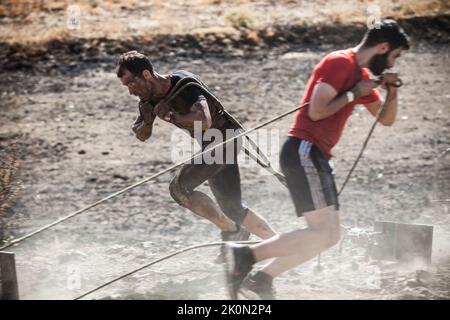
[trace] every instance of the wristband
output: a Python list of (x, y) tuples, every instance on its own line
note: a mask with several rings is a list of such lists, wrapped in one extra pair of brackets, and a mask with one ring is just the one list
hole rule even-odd
[(348, 101), (348, 103), (350, 103), (354, 101), (354, 93), (352, 91), (348, 91), (345, 93)]
[(356, 100), (357, 99), (361, 96), (360, 90), (358, 86), (359, 85), (355, 85), (351, 90), (351, 91), (354, 95), (354, 99)]

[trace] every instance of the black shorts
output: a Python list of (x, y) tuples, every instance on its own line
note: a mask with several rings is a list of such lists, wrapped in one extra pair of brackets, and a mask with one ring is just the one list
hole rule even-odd
[(299, 217), (305, 212), (317, 210), (325, 207), (334, 205), (337, 211), (339, 207), (337, 191), (334, 179), (334, 173), (328, 161), (317, 147), (310, 142), (293, 137), (288, 137), (283, 145), (280, 156), (280, 163), (281, 169), (286, 178), (287, 184), (296, 209), (296, 212)]
[(203, 162), (198, 164), (191, 163), (183, 165), (171, 182), (171, 192), (173, 197), (179, 204), (185, 206), (182, 199), (188, 199), (194, 190), (204, 182), (208, 181), (211, 190), (219, 206), (226, 216), (240, 225), (247, 215), (248, 209), (242, 202), (241, 193), (240, 173), (237, 160), (237, 156), (242, 144), (241, 138), (229, 143), (223, 150), (224, 159), (230, 147), (234, 149), (232, 164), (227, 162), (207, 164)]

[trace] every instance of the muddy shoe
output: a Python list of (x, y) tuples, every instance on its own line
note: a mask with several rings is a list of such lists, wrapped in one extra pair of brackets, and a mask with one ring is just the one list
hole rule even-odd
[(269, 275), (261, 271), (259, 271), (253, 275), (250, 275), (245, 278), (239, 291), (240, 295), (242, 295), (244, 299), (257, 300), (275, 300), (275, 291), (273, 287), (273, 278)]
[(224, 250), (226, 281), (231, 300), (237, 300), (237, 294), (240, 286), (245, 277), (248, 275), (251, 270), (254, 263), (256, 262), (252, 251), (250, 247), (236, 244), (229, 243), (229, 244), (224, 245)]
[[(247, 241), (250, 237), (250, 232), (240, 226), (236, 224), (237, 230), (232, 232), (221, 231), (221, 235), (222, 241)], [(219, 264), (224, 263), (224, 257), (223, 246), (222, 246), (219, 253), (215, 259), (214, 258), (214, 263)]]

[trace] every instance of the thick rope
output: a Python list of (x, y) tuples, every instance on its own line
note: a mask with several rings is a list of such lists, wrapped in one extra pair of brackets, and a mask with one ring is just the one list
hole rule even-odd
[[(111, 280), (75, 298), (76, 301), (113, 283), (125, 278), (139, 271), (149, 267), (155, 264), (168, 259), (178, 254), (191, 250), (205, 247), (221, 245), (226, 244), (226, 242), (213, 242), (204, 244), (196, 245), (181, 249), (149, 263), (141, 266), (137, 268), (132, 271)], [(340, 195), (348, 181), (363, 153), (374, 130), (376, 125), (378, 122), (382, 112), (384, 110), (385, 104), (383, 104), (378, 111), (376, 118), (372, 126), (356, 160), (355, 161), (338, 193)], [(321, 265), (321, 254), (319, 253), (317, 260), (317, 267), (320, 271)], [(345, 234), (343, 238), (340, 242), (339, 247), (339, 252), (342, 252), (342, 245), (346, 238)], [(262, 241), (242, 241), (236, 243), (243, 243), (247, 244), (258, 243)], [(249, 139), (250, 144), (255, 142)], [(305, 105), (296, 108), (304, 107)], [(250, 157), (255, 156), (251, 154)], [(256, 158), (252, 158), (257, 161)], [(343, 227), (347, 229), (344, 225)], [(259, 151), (259, 147), (257, 150)], [(245, 133), (246, 131), (242, 132)]]
[(87, 211), (107, 201), (133, 189), (154, 179), (181, 166), (187, 162), (191, 162), (197, 157), (199, 157), (217, 148), (259, 129), (272, 123), (308, 105), (309, 104), (303, 104), (270, 119), (252, 128), (242, 132), (218, 144), (211, 147), (209, 146), (202, 152), (185, 159), (169, 167), (164, 170), (112, 194), (98, 201), (76, 211), (68, 215), (42, 227), (28, 234), (13, 240), (6, 244), (0, 247), (0, 251), (10, 247), (38, 234)]
[[(201, 244), (183, 248), (153, 261), (149, 263), (142, 265), (129, 272), (125, 274), (115, 278), (101, 285), (86, 292), (81, 295), (73, 299), (78, 300), (83, 298), (90, 294), (99, 290), (111, 284), (131, 275), (135, 273), (151, 266), (155, 264), (168, 259), (176, 255), (195, 249), (214, 246), (221, 246), (226, 244), (229, 242), (211, 242), (209, 243)], [(256, 241), (237, 241), (232, 243), (247, 244), (252, 244), (261, 243), (261, 239)]]
[(366, 148), (375, 128), (378, 122), (385, 107), (385, 102), (379, 109), (377, 113), (376, 118), (372, 125), (370, 130), (357, 157), (347, 175), (345, 180), (340, 189), (338, 193), (338, 197), (341, 194), (350, 178), (359, 161), (363, 154)]
[[(237, 139), (274, 122), (308, 105), (307, 103), (290, 110), (248, 130), (246, 130), (231, 138), (223, 142), (212, 147), (208, 147), (202, 152), (180, 162), (152, 176), (132, 185), (127, 187), (77, 211), (20, 238), (14, 240), (0, 248), (2, 250), (9, 247), (59, 224), (84, 212), (104, 202), (156, 178), (182, 165), (187, 162), (195, 159), (195, 158)], [(111, 284), (159, 262), (166, 260), (176, 255), (193, 249), (226, 244), (226, 242), (214, 242), (204, 244), (196, 245), (184, 248), (135, 269), (87, 292), (75, 298), (77, 300), (82, 298)], [(378, 111), (376, 118), (362, 147), (355, 161), (338, 193), (338, 197), (341, 194), (350, 178), (363, 153), (384, 109), (385, 105), (384, 103)], [(267, 158), (267, 164), (260, 163), (259, 158), (253, 155), (246, 148), (246, 153), (255, 160), (259, 164), (265, 168), (270, 168), (272, 173), (285, 185), (277, 174), (278, 172), (273, 169), (270, 164), (266, 155), (262, 153), (263, 157)], [(248, 244), (261, 242), (259, 241), (246, 241), (244, 242), (238, 242)], [(256, 146), (258, 157), (262, 151)], [(319, 253), (318, 258), (318, 265), (320, 268), (320, 262), (321, 256)], [(257, 145), (248, 137), (247, 137), (250, 143)], [(176, 93), (182, 92), (183, 87), (176, 91)], [(235, 119), (230, 117), (235, 121), (242, 127)], [(285, 177), (281, 175), (282, 179)]]
[[(216, 148), (232, 141), (242, 136), (246, 136), (250, 133), (256, 130), (272, 123), (308, 105), (308, 102), (271, 119), (255, 127), (245, 131), (221, 143), (216, 145), (212, 148), (207, 148), (204, 151), (178, 163), (158, 173), (114, 193), (98, 201), (76, 211), (72, 213), (19, 238), (15, 239), (0, 247), (0, 250), (3, 250), (21, 242), (31, 237), (51, 228), (109, 200), (150, 181), (168, 172), (173, 170), (187, 162), (192, 161), (195, 157), (200, 156)], [(339, 196), (344, 189), (359, 161), (378, 122), (384, 108), (384, 104), (379, 110), (375, 120), (363, 145), (355, 161), (338, 193)], [(263, 163), (258, 157), (251, 154), (249, 150), (245, 149), (246, 154), (253, 159), (260, 165), (278, 178), (281, 183), (286, 186), (286, 183), (283, 175), (271, 167), (268, 157), (256, 146), (258, 155), (262, 155), (264, 159), (267, 163)], [(172, 94), (168, 97), (167, 101), (171, 100), (189, 85), (194, 85), (203, 88), (200, 84), (191, 82), (184, 85), (179, 88)], [(227, 113), (226, 114), (243, 129), (243, 126), (237, 120)], [(220, 103), (220, 100), (208, 91), (209, 94)], [(257, 145), (248, 137), (249, 142), (253, 145)], [(396, 86), (402, 86), (400, 81)]]
[[(254, 155), (248, 148), (244, 147), (245, 153), (259, 165), (278, 179), (281, 184), (287, 187), (287, 183), (284, 175), (280, 172), (274, 169), (268, 157), (249, 136), (245, 136), (250, 145), (255, 149), (257, 155)], [(227, 113), (227, 116), (238, 126), (243, 130), (246, 130), (241, 123), (236, 119)]]
[[(259, 165), (265, 169), (279, 180), (281, 184), (287, 187), (287, 184), (284, 175), (273, 168), (268, 157), (249, 136), (246, 135), (245, 137), (251, 146), (256, 150), (257, 154), (256, 156), (247, 148), (244, 145), (244, 152)], [(222, 104), (218, 98), (208, 89), (205, 84), (196, 82), (199, 79), (191, 78), (194, 82), (189, 82), (182, 85), (178, 82), (175, 87), (169, 95), (165, 100), (167, 103), (174, 99), (178, 95), (189, 86), (194, 86), (199, 88), (205, 91), (215, 100), (222, 106)], [(240, 122), (224, 109), (222, 111), (224, 116), (228, 118), (228, 120), (232, 122), (241, 129), (245, 131), (244, 126)]]

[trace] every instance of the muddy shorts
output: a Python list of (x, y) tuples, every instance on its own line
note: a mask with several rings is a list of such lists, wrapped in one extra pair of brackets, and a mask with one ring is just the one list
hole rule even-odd
[(288, 137), (283, 146), (280, 155), (280, 164), (283, 174), (285, 175), (288, 187), (296, 209), (296, 212), (299, 217), (305, 212), (317, 210), (325, 207), (334, 205), (337, 211), (339, 207), (337, 191), (334, 179), (334, 172), (328, 161), (317, 147), (310, 142), (293, 137)]
[[(172, 180), (170, 184), (170, 191), (172, 196), (176, 202), (185, 207), (193, 191), (204, 182), (208, 181), (211, 190), (220, 208), (230, 219), (239, 224), (245, 219), (248, 209), (242, 203), (240, 177), (237, 155), (240, 149), (241, 141), (234, 143), (232, 146), (234, 150), (232, 164), (222, 160), (223, 163), (216, 163), (208, 164), (204, 162), (197, 164), (191, 163), (183, 165), (181, 169)], [(231, 146), (227, 146), (222, 154), (226, 157), (227, 150)]]

